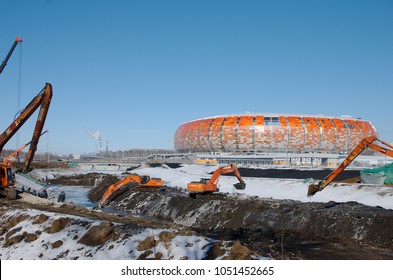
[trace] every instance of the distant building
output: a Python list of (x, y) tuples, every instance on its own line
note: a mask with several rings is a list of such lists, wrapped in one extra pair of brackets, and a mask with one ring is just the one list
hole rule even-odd
[(223, 152), (248, 153), (252, 154), (259, 153), (322, 153), (339, 154), (349, 152), (366, 136), (377, 136), (377, 131), (369, 121), (352, 118), (348, 116), (338, 117), (328, 117), (320, 115), (313, 116), (303, 115), (268, 114), (242, 114), (238, 115), (218, 116), (195, 120), (182, 124), (177, 130), (174, 137), (174, 145), (176, 150), (181, 153), (190, 152)]
[(72, 154), (73, 158), (73, 159), (78, 160), (82, 159), (81, 158), (81, 155), (79, 154)]

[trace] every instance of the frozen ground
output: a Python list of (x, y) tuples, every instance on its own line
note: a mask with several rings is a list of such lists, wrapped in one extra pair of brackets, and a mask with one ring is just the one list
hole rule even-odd
[[(333, 183), (322, 191), (317, 193), (311, 197), (307, 197), (307, 192), (309, 183), (302, 179), (284, 179), (243, 177), (247, 188), (244, 190), (238, 190), (233, 187), (233, 183), (237, 183), (237, 178), (230, 176), (221, 176), (218, 184), (221, 192), (232, 194), (239, 194), (264, 198), (283, 199), (288, 199), (297, 200), (303, 202), (327, 202), (331, 201), (342, 202), (354, 201), (371, 206), (379, 206), (388, 209), (393, 209), (393, 186), (343, 183)], [(217, 166), (187, 165), (173, 169), (164, 165), (160, 167), (141, 167), (132, 171), (141, 175), (147, 175), (154, 177), (162, 178), (167, 186), (186, 189), (188, 182), (197, 181), (201, 178), (210, 178)], [(47, 188), (56, 195), (61, 187), (69, 194), (68, 198), (75, 203), (86, 206), (93, 206), (90, 202), (86, 201), (86, 194), (89, 188), (85, 186), (51, 186)], [(43, 170), (37, 169), (32, 171), (32, 176), (38, 179), (51, 179), (58, 176), (67, 176), (90, 173), (89, 171), (76, 168), (61, 170)], [(38, 185), (23, 177), (17, 176), (18, 183), (38, 191), (42, 186)], [(121, 171), (101, 171), (104, 173), (119, 175), (123, 173)], [(90, 186), (94, 186), (94, 182), (90, 182)]]
[[(91, 213), (85, 218), (76, 217), (63, 209), (57, 214), (44, 208), (45, 211), (2, 208), (1, 222), (8, 227), (2, 234), (3, 242), (0, 251), (1, 259), (19, 259), (24, 253), (27, 259), (70, 259), (74, 258), (91, 259), (125, 259), (148, 258), (198, 259), (207, 257), (211, 251), (222, 252), (212, 258), (219, 259), (229, 255), (233, 247), (247, 245), (245, 256), (253, 258), (279, 257), (270, 248), (280, 251), (280, 236), (288, 238), (286, 251), (290, 258), (345, 258), (349, 259), (376, 258), (391, 259), (391, 254), (385, 245), (377, 243), (368, 247), (364, 243), (358, 248), (359, 232), (368, 240), (373, 240), (372, 235), (388, 240), (390, 229), (377, 228), (378, 223), (385, 226), (391, 219), (390, 210), (381, 209), (393, 209), (393, 187), (380, 185), (370, 185), (346, 183), (334, 183), (311, 198), (306, 196), (309, 183), (302, 179), (288, 179), (245, 177), (246, 189), (241, 191), (235, 189), (232, 185), (238, 181), (234, 176), (221, 176), (219, 180), (220, 191), (228, 194), (228, 199), (223, 200), (191, 201), (185, 192), (176, 197), (163, 194), (152, 195), (146, 194), (127, 194), (121, 198), (127, 205), (123, 208), (131, 214), (134, 209), (137, 215), (152, 212), (153, 207), (158, 214), (149, 218), (166, 217), (166, 221), (182, 221), (175, 225), (180, 227), (190, 224), (185, 219), (189, 216), (198, 219), (194, 213), (203, 214), (203, 209), (211, 207), (218, 210), (230, 225), (235, 209), (238, 223), (231, 229), (217, 229), (210, 232), (210, 225), (190, 235), (166, 225), (153, 227), (137, 224), (137, 230), (115, 223), (109, 227), (111, 237), (93, 248), (80, 241), (82, 236), (89, 236), (90, 229), (98, 226), (105, 232), (106, 224), (97, 222), (96, 218), (108, 214), (94, 209), (95, 203), (87, 200), (87, 194), (98, 182), (93, 179), (88, 179), (79, 184), (73, 181), (74, 177), (99, 179), (109, 174), (126, 177), (121, 171), (92, 171), (75, 168), (67, 169), (35, 169), (29, 175), (37, 181), (17, 175), (17, 186), (34, 189), (39, 192), (45, 186), (56, 209), (63, 208), (54, 202), (60, 190), (64, 189), (67, 194), (66, 205), (79, 205), (87, 207)], [(175, 169), (164, 165), (159, 167), (141, 167), (130, 172), (162, 178), (167, 186), (185, 190), (188, 182), (210, 177), (217, 166), (185, 165)], [(241, 231), (242, 219), (250, 219), (241, 215), (249, 210), (257, 220), (246, 225), (256, 225), (248, 232)], [(49, 229), (61, 218), (69, 218), (68, 225), (59, 233), (47, 233)], [(302, 224), (311, 226), (305, 238), (287, 231), (291, 223), (293, 229)], [(173, 209), (182, 204), (194, 211), (179, 213), (172, 217)], [(51, 184), (46, 185), (45, 181), (63, 176), (67, 182), (61, 185)], [(152, 205), (136, 209), (136, 204), (155, 198)], [(373, 207), (373, 209), (354, 204), (335, 204), (330, 201), (343, 202), (356, 202)], [(337, 232), (345, 237), (338, 243), (331, 242), (328, 238), (337, 236)], [(36, 205), (41, 203), (39, 198), (30, 196), (27, 201)], [(325, 234), (309, 241), (316, 227), (321, 227), (315, 231)], [(48, 219), (38, 224), (34, 222), (42, 213)], [(11, 218), (28, 216), (14, 225)], [(270, 220), (272, 232), (266, 231), (269, 227), (263, 222)], [(341, 225), (347, 223), (346, 232), (340, 233)], [(123, 233), (118, 240), (112, 236), (117, 232)], [(140, 245), (153, 241), (152, 246), (142, 247)], [(179, 201), (174, 208), (170, 207), (175, 201)], [(311, 202), (330, 202), (325, 205)], [(95, 176), (85, 176), (92, 172), (96, 172)], [(121, 215), (117, 217), (121, 221), (126, 218)], [(207, 221), (211, 215), (199, 221)], [(268, 198), (259, 201), (253, 198)], [(278, 222), (284, 218), (284, 224)], [(236, 243), (238, 238), (242, 243)], [(378, 209), (373, 206), (383, 207)]]
[[(24, 210), (16, 209), (5, 212), (0, 218), (5, 237), (2, 241), (2, 245), (0, 249), (0, 256), (1, 260), (64, 259), (99, 259), (103, 260), (114, 259), (142, 259), (146, 258), (171, 259), (201, 259), (206, 256), (209, 246), (214, 240), (189, 232), (176, 229), (150, 228), (134, 225), (132, 229), (132, 235), (130, 235), (130, 225), (126, 228), (120, 224), (113, 224), (97, 220), (50, 212), (45, 212), (34, 209)], [(108, 230), (112, 230), (116, 229), (117, 238), (109, 238)]]
[[(393, 209), (393, 187), (381, 185), (370, 185), (342, 183), (333, 183), (322, 191), (317, 193), (312, 197), (307, 197), (307, 193), (309, 182), (307, 183), (302, 179), (283, 179), (257, 178), (245, 177), (246, 189), (241, 191), (235, 189), (232, 184), (237, 183), (237, 179), (234, 177), (221, 176), (219, 180), (219, 185), (220, 191), (235, 194), (242, 194), (264, 198), (283, 199), (291, 199), (306, 202), (326, 202), (330, 201), (343, 202), (354, 201), (371, 206), (380, 206), (389, 209)], [(183, 167), (175, 169), (169, 169), (164, 167), (158, 168), (144, 168), (137, 171), (139, 173), (161, 178), (170, 186), (177, 186), (186, 189), (187, 183), (191, 181), (198, 181), (201, 177), (210, 178), (210, 174), (218, 167), (214, 166), (187, 165)]]

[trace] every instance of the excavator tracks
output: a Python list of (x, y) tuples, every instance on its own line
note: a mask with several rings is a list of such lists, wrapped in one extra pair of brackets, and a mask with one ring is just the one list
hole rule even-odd
[(222, 193), (219, 192), (215, 193), (191, 193), (190, 192), (189, 197), (193, 199), (208, 200), (226, 200), (228, 197), (228, 193)]
[(131, 186), (133, 187), (128, 187), (128, 190), (142, 192), (163, 192), (167, 190), (167, 186), (161, 187), (147, 187), (135, 186)]

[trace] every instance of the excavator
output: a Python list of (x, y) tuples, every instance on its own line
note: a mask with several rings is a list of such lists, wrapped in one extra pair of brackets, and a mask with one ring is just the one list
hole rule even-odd
[[(355, 147), (351, 153), (349, 153), (342, 163), (334, 170), (327, 176), (321, 181), (317, 184), (313, 184), (309, 185), (307, 196), (312, 196), (318, 192), (323, 190), (325, 188), (345, 169), (361, 152), (367, 148), (369, 148), (380, 153), (388, 156), (393, 158), (393, 146), (385, 142), (380, 140), (374, 136), (370, 136), (365, 138)], [(376, 144), (375, 142), (379, 142), (381, 144)]]
[(136, 184), (136, 189), (153, 189), (155, 190), (163, 187), (163, 180), (159, 178), (150, 178), (150, 176), (144, 175), (131, 175), (122, 179), (116, 183), (109, 186), (108, 188), (98, 203), (98, 205), (101, 209), (106, 203), (110, 202), (108, 200), (111, 195), (115, 192), (120, 189), (124, 186), (130, 183)]
[(200, 181), (195, 181), (188, 183), (187, 188), (190, 198), (196, 198), (198, 194), (210, 194), (215, 192), (219, 192), (217, 185), (219, 176), (223, 174), (234, 173), (239, 181), (239, 183), (234, 184), (234, 187), (239, 190), (244, 190), (246, 186), (240, 174), (240, 173), (235, 164), (231, 164), (229, 165), (220, 167), (214, 171), (213, 175), (210, 179), (206, 178), (201, 178)]
[(18, 43), (22, 42), (22, 38), (18, 37), (17, 37), (12, 46), (5, 59), (0, 66), (0, 74), (2, 73), (4, 69), (8, 62), (8, 61), (12, 54)]
[[(31, 141), (30, 141), (3, 159), (0, 165), (1, 166), (0, 171), (0, 177), (1, 181), (0, 194), (4, 194), (7, 198), (11, 199), (15, 199), (16, 197), (16, 192), (13, 191), (15, 190), (9, 189), (4, 190), (3, 186), (7, 186), (9, 187), (14, 185), (15, 183), (15, 178), (14, 174), (12, 170), (11, 162), (15, 161), (15, 157), (17, 157), (21, 151), (29, 145), (31, 144)], [(44, 134), (48, 132), (48, 130), (45, 130), (40, 136), (40, 137)]]
[[(26, 173), (30, 170), (30, 166), (36, 152), (39, 139), (42, 134), (43, 127), (45, 122), (53, 94), (52, 89), (52, 84), (46, 83), (45, 87), (40, 91), (20, 113), (9, 126), (0, 136), (0, 154), (6, 144), (12, 137), (32, 115), (36, 110), (40, 107), (31, 141), (28, 144), (30, 145), (22, 172)], [(16, 199), (17, 195), (17, 191), (11, 188), (15, 183), (15, 176), (10, 163), (6, 160), (0, 163), (0, 193), (10, 199)]]

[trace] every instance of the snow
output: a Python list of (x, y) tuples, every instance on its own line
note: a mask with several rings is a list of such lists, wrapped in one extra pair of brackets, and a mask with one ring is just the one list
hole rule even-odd
[[(304, 202), (326, 202), (330, 201), (343, 202), (354, 201), (371, 206), (379, 206), (388, 209), (393, 209), (393, 187), (382, 185), (374, 185), (343, 183), (332, 183), (322, 191), (318, 192), (313, 197), (308, 197), (307, 194), (309, 184), (301, 179), (283, 179), (243, 177), (247, 188), (244, 190), (237, 190), (232, 185), (238, 182), (236, 178), (232, 176), (220, 176), (218, 186), (221, 192), (239, 196), (253, 196), (262, 198), (277, 199), (289, 199)], [(167, 186), (186, 190), (189, 182), (211, 177), (210, 173), (216, 170), (218, 166), (192, 165), (184, 165), (176, 169), (172, 169), (165, 165), (158, 167), (141, 167), (132, 171), (138, 174), (161, 178)], [(62, 189), (66, 190), (68, 200), (76, 204), (91, 207), (95, 206), (87, 200), (87, 193), (90, 187), (82, 186), (52, 186), (48, 188), (49, 192), (56, 195)], [(72, 175), (84, 173), (88, 173), (89, 171), (76, 168), (61, 170), (33, 170), (32, 175), (36, 178), (51, 178), (62, 175)], [(17, 176), (18, 183), (39, 191), (42, 187), (21, 176)], [(123, 171), (105, 171), (105, 173), (115, 174), (120, 176)]]
[[(9, 211), (1, 217), (2, 224), (12, 217), (28, 214), (29, 218), (17, 224), (17, 228), (21, 227), (25, 233), (33, 234), (39, 232), (36, 240), (29, 242), (26, 241), (18, 243), (8, 248), (1, 248), (0, 253), (1, 259), (12, 259), (16, 260), (21, 259), (27, 260), (34, 259), (58, 259), (64, 257), (67, 259), (89, 260), (128, 259), (136, 259), (143, 251), (137, 249), (140, 242), (151, 236), (158, 241), (159, 234), (164, 231), (176, 233), (174, 229), (156, 229), (148, 228), (144, 229), (130, 237), (123, 238), (116, 241), (110, 240), (101, 246), (88, 246), (78, 242), (76, 236), (82, 236), (93, 226), (100, 224), (100, 222), (85, 218), (78, 217), (78, 222), (72, 222), (62, 230), (56, 233), (49, 233), (45, 230), (51, 226), (52, 222), (60, 217), (73, 219), (73, 216), (39, 211), (34, 209), (30, 210), (13, 210)], [(169, 243), (161, 241), (152, 249), (152, 254), (146, 257), (152, 257), (160, 251), (164, 259), (200, 259), (205, 256), (208, 246), (213, 240), (194, 235), (188, 236), (184, 236), (178, 233)], [(45, 222), (41, 223), (32, 222), (42, 213), (49, 217)], [(58, 242), (63, 242), (60, 247), (52, 246)], [(87, 223), (91, 225), (90, 227), (85, 226)]]
[[(354, 201), (371, 206), (379, 206), (388, 209), (393, 209), (393, 187), (382, 185), (373, 185), (342, 183), (333, 183), (313, 196), (308, 198), (307, 193), (309, 184), (302, 179), (281, 179), (259, 178), (243, 177), (247, 188), (244, 190), (237, 190), (232, 185), (238, 182), (235, 177), (221, 176), (219, 179), (218, 186), (221, 192), (228, 193), (231, 195), (237, 195), (254, 196), (262, 198), (283, 199), (289, 199), (304, 202), (326, 202), (330, 201), (343, 202)], [(148, 175), (152, 177), (161, 177), (167, 185), (173, 187), (178, 187), (186, 190), (188, 182), (197, 181), (201, 178), (210, 178), (213, 171), (217, 169), (217, 166), (186, 165), (176, 169), (169, 169), (164, 167), (154, 168), (143, 168), (135, 170), (138, 174)]]
[[(83, 236), (91, 226), (101, 223), (87, 218), (78, 217), (78, 222), (73, 222), (60, 232), (48, 234), (46, 230), (55, 219), (67, 217), (75, 219), (75, 217), (55, 213), (45, 212), (43, 213), (50, 218), (42, 224), (33, 224), (34, 219), (43, 212), (36, 210), (10, 210), (3, 215), (0, 222), (7, 221), (8, 217), (22, 215), (29, 215), (28, 219), (21, 222), (17, 225), (29, 233), (41, 232), (37, 240), (29, 243), (21, 242), (8, 248), (3, 247), (0, 251), (0, 259), (51, 259), (62, 258), (65, 251), (67, 252), (66, 259), (76, 258), (81, 259), (136, 259), (144, 252), (138, 251), (138, 244), (149, 236), (153, 236), (157, 243), (148, 257), (154, 257), (158, 252), (162, 255), (162, 259), (200, 259), (204, 257), (210, 244), (216, 241), (206, 237), (194, 235), (182, 235), (177, 232), (175, 237), (169, 243), (162, 241), (158, 237), (162, 231), (175, 233), (176, 229), (142, 228), (132, 236), (120, 239), (116, 241), (111, 240), (101, 246), (92, 247), (79, 243), (75, 236)], [(330, 201), (343, 202), (354, 201), (372, 206), (378, 206), (388, 209), (393, 209), (393, 187), (381, 185), (366, 185), (343, 183), (334, 183), (312, 197), (307, 197), (308, 184), (304, 180), (259, 178), (243, 177), (246, 184), (246, 190), (237, 190), (233, 186), (237, 179), (231, 176), (221, 176), (218, 183), (220, 191), (241, 199), (251, 196), (269, 199), (287, 199), (305, 202), (326, 202)], [(96, 206), (87, 200), (87, 193), (92, 186), (74, 186), (46, 185), (42, 183), (43, 179), (63, 175), (72, 175), (90, 172), (76, 168), (71, 168), (62, 170), (51, 169), (43, 170), (33, 170), (30, 175), (38, 181), (34, 181), (21, 175), (17, 175), (17, 187), (33, 188), (38, 192), (44, 187), (48, 190), (49, 200), (56, 204), (57, 195), (62, 188), (67, 194), (66, 202), (91, 207)], [(160, 167), (141, 167), (132, 171), (139, 174), (162, 178), (166, 186), (179, 188), (185, 190), (188, 182), (211, 177), (210, 173), (217, 169), (218, 166), (184, 165), (179, 168), (172, 169), (164, 165)], [(106, 171), (109, 173), (124, 176), (121, 171)], [(52, 247), (55, 242), (63, 242), (59, 248)], [(87, 228), (86, 223), (91, 224)]]

